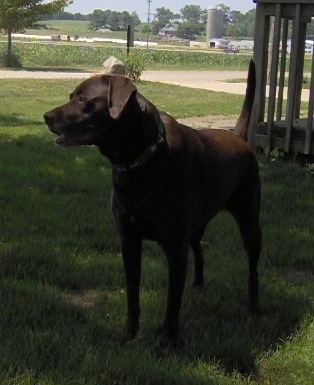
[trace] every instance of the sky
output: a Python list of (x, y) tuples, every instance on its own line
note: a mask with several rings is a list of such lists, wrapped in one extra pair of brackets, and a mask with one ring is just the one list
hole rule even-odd
[[(74, 0), (72, 5), (66, 8), (65, 11), (73, 13), (80, 13), (85, 14), (92, 13), (94, 9), (103, 9), (101, 10), (109, 9), (117, 11), (128, 11), (129, 13), (136, 11), (140, 19), (143, 21), (147, 20), (148, 0), (78, 0)], [(180, 13), (180, 10), (186, 5), (198, 5), (203, 9), (207, 8), (214, 5), (222, 3), (231, 8), (231, 10), (238, 10), (244, 12), (246, 12), (255, 7), (253, 0), (151, 0), (150, 7), (151, 19), (157, 7), (164, 7), (169, 9), (175, 13)]]

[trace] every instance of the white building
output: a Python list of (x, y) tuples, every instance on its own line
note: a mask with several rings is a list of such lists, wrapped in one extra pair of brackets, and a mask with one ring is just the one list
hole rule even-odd
[[(314, 46), (314, 41), (312, 40), (306, 40), (305, 43), (305, 54), (313, 54)], [(291, 40), (288, 40), (287, 45), (287, 51), (290, 55), (291, 51)]]

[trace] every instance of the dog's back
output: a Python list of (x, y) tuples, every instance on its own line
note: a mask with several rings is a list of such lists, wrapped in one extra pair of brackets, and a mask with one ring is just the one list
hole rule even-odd
[(188, 207), (196, 206), (191, 211), (194, 217), (193, 224), (207, 222), (220, 210), (228, 206), (228, 202), (245, 179), (252, 181), (246, 186), (248, 193), (255, 196), (251, 198), (259, 200), (259, 189), (258, 164), (250, 146), (246, 140), (254, 98), (255, 88), (255, 65), (251, 60), (248, 74), (246, 95), (240, 115), (233, 133), (225, 130), (211, 129), (195, 130), (179, 123), (173, 118), (166, 114), (160, 114), (166, 128), (168, 146), (172, 155), (168, 167), (168, 172), (174, 171), (171, 180), (166, 184), (169, 191), (172, 185), (175, 191), (177, 186), (186, 184), (185, 190), (179, 192), (181, 197), (191, 189), (196, 190), (191, 194), (193, 198)]

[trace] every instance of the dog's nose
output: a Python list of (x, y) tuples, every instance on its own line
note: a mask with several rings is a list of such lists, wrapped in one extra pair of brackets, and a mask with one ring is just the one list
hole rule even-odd
[(54, 117), (53, 114), (52, 114), (48, 112), (44, 114), (44, 119), (46, 123), (48, 126), (52, 125), (54, 121)]

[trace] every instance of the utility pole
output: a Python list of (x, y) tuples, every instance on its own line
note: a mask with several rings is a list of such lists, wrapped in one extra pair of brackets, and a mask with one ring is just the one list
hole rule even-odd
[(148, 5), (147, 20), (148, 25), (147, 34), (147, 48), (148, 50), (148, 45), (150, 30), (150, 5), (152, 1), (153, 0), (147, 0)]

